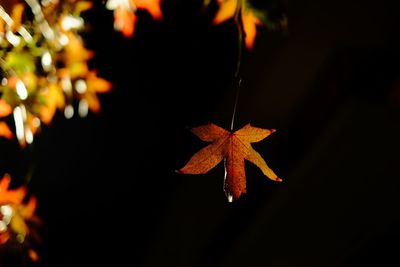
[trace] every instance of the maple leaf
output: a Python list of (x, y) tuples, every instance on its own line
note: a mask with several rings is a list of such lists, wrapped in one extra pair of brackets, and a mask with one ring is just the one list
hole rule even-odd
[(87, 102), (89, 109), (93, 111), (94, 112), (99, 112), (100, 110), (100, 102), (97, 95), (99, 93), (105, 93), (110, 91), (112, 86), (110, 82), (109, 82), (104, 79), (98, 77), (96, 71), (90, 71), (88, 75), (87, 76), (87, 90), (81, 95), (81, 99), (83, 99)]
[(23, 200), (26, 194), (26, 190), (23, 186), (17, 189), (9, 190), (8, 188), (10, 184), (11, 180), (10, 176), (7, 174), (3, 176), (3, 177), (0, 181), (0, 205), (7, 204), (21, 204), (22, 200)]
[(20, 203), (19, 205), (15, 205), (14, 209), (14, 213), (10, 223), (10, 225), (13, 231), (19, 235), (24, 238), (30, 231), (27, 222), (33, 219), (35, 219), (38, 217), (35, 217), (34, 213), (36, 209), (37, 203), (36, 197), (32, 196), (31, 196), (27, 204)]
[(67, 36), (69, 41), (67, 45), (65, 47), (65, 54), (63, 55), (66, 63), (66, 65), (73, 65), (77, 63), (82, 63), (87, 61), (93, 57), (95, 54), (91, 51), (87, 50), (84, 46), (83, 40), (79, 36), (75, 35), (72, 33), (67, 33), (66, 36)]
[(54, 116), (57, 109), (57, 108), (61, 108), (65, 106), (65, 101), (64, 96), (62, 92), (62, 90), (58, 84), (50, 84), (47, 89), (43, 94), (43, 98), (45, 102), (45, 105), (41, 105), (40, 107), (40, 111), (39, 112), (41, 121), (45, 123), (45, 124), (49, 124), (52, 120)]
[(253, 127), (249, 124), (238, 130), (232, 133), (214, 124), (210, 124), (193, 128), (190, 130), (202, 140), (212, 143), (194, 154), (186, 165), (177, 172), (187, 174), (202, 174), (206, 173), (213, 168), (224, 159), (225, 167), (225, 171), (224, 190), (230, 202), (232, 199), (238, 199), (242, 193), (246, 193), (245, 159), (251, 162), (261, 169), (264, 175), (273, 180), (278, 181), (282, 181), (267, 165), (261, 155), (252, 148), (251, 143), (258, 142), (265, 138), (276, 131)]
[(8, 190), (12, 178), (6, 173), (0, 181), (0, 205), (2, 209), (0, 211), (0, 221), (2, 221), (3, 225), (2, 229), (0, 229), (0, 245), (6, 243), (11, 238), (16, 238), (21, 244), (27, 235), (33, 234), (32, 231), (35, 231), (30, 223), (39, 225), (41, 223), (41, 219), (35, 214), (37, 204), (37, 200), (35, 196), (30, 197), (27, 203), (23, 201), (27, 193), (26, 188), (23, 186), (16, 189)]

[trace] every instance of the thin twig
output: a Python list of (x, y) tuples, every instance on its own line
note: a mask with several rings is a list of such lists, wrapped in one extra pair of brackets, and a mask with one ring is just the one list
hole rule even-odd
[(232, 116), (231, 125), (230, 129), (233, 131), (237, 107), (241, 85), (242, 80), (240, 76), (241, 63), (242, 59), (243, 42), (245, 34), (243, 24), (242, 16), (243, 4), (243, 0), (238, 0), (237, 4), (234, 17), (235, 25), (237, 26), (238, 34), (238, 51), (236, 68), (234, 78), (237, 83), (236, 91), (236, 95), (234, 105)]
[(236, 114), (237, 107), (239, 96), (241, 85), (242, 80), (243, 79), (239, 78), (236, 90), (236, 94), (235, 99), (233, 111), (231, 123), (230, 130), (233, 131), (235, 118)]

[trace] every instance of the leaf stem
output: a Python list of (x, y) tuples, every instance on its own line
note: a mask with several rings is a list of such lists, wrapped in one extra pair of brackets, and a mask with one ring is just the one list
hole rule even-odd
[(242, 11), (243, 13), (243, 1), (245, 0), (238, 0), (234, 16), (235, 25), (236, 25), (238, 32), (238, 48), (237, 61), (235, 73), (234, 78), (236, 83), (237, 80), (236, 94), (233, 111), (230, 130), (233, 131), (237, 107), (241, 85), (242, 80), (240, 76), (240, 71), (241, 67), (243, 44), (245, 34), (243, 24), (242, 15), (243, 17)]
[(239, 78), (238, 77), (240, 73), (240, 70), (242, 58), (243, 41), (245, 33), (244, 30), (243, 22), (242, 18), (243, 0), (238, 0), (235, 12), (234, 19), (238, 32), (238, 48), (237, 63), (235, 73), (235, 78)]
[(235, 118), (236, 114), (237, 107), (239, 96), (239, 94), (241, 86), (242, 79), (240, 78), (239, 78), (236, 89), (236, 94), (235, 99), (234, 106), (233, 110), (231, 123), (230, 130), (233, 131)]

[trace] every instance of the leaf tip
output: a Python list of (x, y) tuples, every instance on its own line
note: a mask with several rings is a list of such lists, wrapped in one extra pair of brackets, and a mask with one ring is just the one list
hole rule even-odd
[(178, 169), (180, 170), (175, 170), (175, 173), (181, 174), (185, 174), (186, 173), (181, 170), (183, 169)]
[(271, 133), (271, 134), (277, 131), (276, 129), (270, 129)]
[(276, 176), (275, 181), (280, 182), (284, 181), (280, 178), (278, 177), (277, 177)]

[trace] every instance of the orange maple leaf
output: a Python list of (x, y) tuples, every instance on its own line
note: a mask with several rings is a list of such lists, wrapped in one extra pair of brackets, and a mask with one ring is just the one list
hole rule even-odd
[(122, 32), (122, 33), (125, 37), (129, 37), (133, 36), (136, 22), (137, 18), (133, 11), (119, 7), (115, 9), (114, 14), (115, 18), (114, 21), (114, 25), (115, 29), (116, 29)]
[(43, 92), (42, 96), (45, 102), (45, 105), (40, 106), (40, 108), (39, 112), (41, 121), (45, 123), (46, 124), (50, 124), (54, 116), (57, 109), (57, 108), (61, 108), (65, 106), (65, 101), (63, 93), (61, 87), (57, 84), (49, 84), (47, 90)]
[(257, 25), (261, 25), (262, 24), (258, 17), (257, 17), (251, 12), (245, 10), (243, 14), (243, 25), (245, 34), (245, 43), (246, 47), (250, 49), (254, 47), (255, 38), (257, 34)]
[(26, 190), (25, 187), (21, 187), (17, 189), (9, 190), (8, 188), (10, 184), (11, 180), (10, 176), (7, 174), (3, 176), (3, 177), (0, 181), (0, 205), (7, 204), (21, 204), (26, 194)]
[(8, 125), (3, 121), (1, 121), (0, 124), (0, 137), (4, 137), (8, 139), (12, 139), (14, 136)]
[(201, 140), (212, 143), (194, 154), (187, 164), (177, 172), (185, 174), (202, 174), (206, 173), (213, 168), (224, 159), (225, 167), (225, 173), (224, 190), (230, 202), (233, 198), (238, 199), (242, 193), (246, 193), (245, 159), (251, 162), (261, 169), (261, 170), (269, 179), (277, 181), (282, 181), (267, 165), (261, 155), (252, 148), (251, 143), (258, 142), (265, 138), (275, 131), (253, 127), (249, 124), (238, 130), (232, 133), (214, 124), (210, 124), (193, 128), (191, 131), (201, 139)]
[(161, 0), (108, 0), (106, 7), (110, 10), (114, 10), (114, 28), (122, 33), (125, 37), (129, 37), (133, 36), (137, 19), (136, 12), (138, 9), (145, 10), (156, 20), (162, 19)]
[[(15, 189), (9, 190), (11, 179), (9, 175), (6, 173), (0, 181), (0, 204), (2, 207), (7, 207), (9, 211), (7, 213), (2, 210), (0, 214), (1, 218), (0, 219), (3, 223), (3, 227), (0, 230), (0, 245), (5, 244), (11, 237), (17, 237), (17, 240), (21, 243), (23, 242), (25, 237), (35, 230), (30, 228), (30, 223), (39, 224), (41, 223), (41, 219), (35, 215), (35, 212), (37, 204), (37, 200), (35, 196), (30, 197), (27, 203), (23, 201), (27, 193), (25, 185)], [(34, 256), (32, 260), (36, 260)]]
[(162, 19), (162, 13), (160, 3), (161, 5), (161, 0), (133, 0), (133, 2), (137, 9), (143, 9), (148, 11), (149, 13), (153, 18), (154, 19), (158, 20)]
[(0, 33), (2, 33), (2, 35), (5, 31), (5, 24), (4, 26), (5, 22), (1, 19), (0, 20)]
[(97, 95), (99, 93), (105, 93), (110, 91), (112, 87), (111, 83), (107, 81), (104, 79), (98, 77), (96, 71), (90, 71), (88, 75), (87, 76), (87, 90), (82, 94), (81, 98), (86, 100), (90, 110), (94, 112), (99, 112), (100, 110), (100, 103), (99, 99)]
[(15, 4), (15, 5), (13, 8), (11, 16), (13, 22), (12, 29), (15, 33), (18, 30), (21, 24), (22, 18), (24, 11), (24, 5), (20, 3), (19, 4)]
[(12, 108), (4, 99), (0, 99), (0, 117), (5, 117), (11, 114), (12, 112)]

